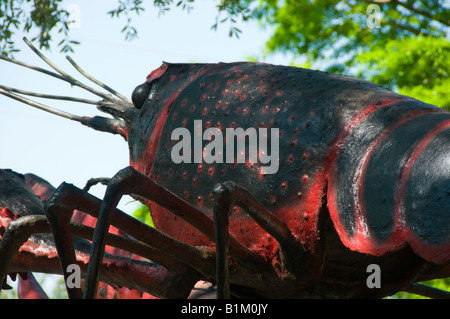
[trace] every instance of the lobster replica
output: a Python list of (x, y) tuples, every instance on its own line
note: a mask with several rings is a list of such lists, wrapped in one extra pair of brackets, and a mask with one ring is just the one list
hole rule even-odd
[[(99, 281), (140, 290), (162, 298), (183, 298), (188, 296), (197, 281), (203, 280), (217, 285), (217, 298), (307, 298), (311, 297), (340, 298), (384, 297), (401, 290), (416, 292), (435, 297), (448, 297), (449, 293), (414, 284), (419, 281), (450, 277), (450, 112), (393, 92), (367, 81), (306, 69), (257, 63), (179, 64), (164, 63), (133, 91), (132, 102), (105, 86), (115, 97), (97, 91), (73, 79), (46, 60), (59, 74), (38, 68), (33, 68), (85, 88), (102, 97), (96, 106), (113, 117), (80, 117), (55, 110), (20, 96), (29, 93), (1, 86), (0, 93), (98, 130), (121, 135), (129, 144), (130, 165), (110, 178), (103, 201), (65, 182), (43, 204), (26, 183), (30, 178), (7, 170), (0, 171), (0, 204), (3, 218), (0, 263), (0, 281), (9, 273), (29, 271), (60, 273), (69, 278), (68, 265), (78, 264), (86, 278), (84, 298), (96, 297)], [(150, 209), (155, 228), (149, 227), (117, 209), (117, 203), (125, 193), (140, 198)], [(71, 218), (75, 209), (98, 218), (95, 229), (81, 225)], [(382, 271), (378, 287), (368, 285), (368, 267), (374, 264)], [(119, 256), (105, 252), (105, 245), (117, 247), (129, 254)], [(70, 298), (82, 297), (81, 287), (67, 287)], [(107, 232), (110, 225), (117, 227), (121, 232)], [(4, 58), (19, 65), (24, 63)]]

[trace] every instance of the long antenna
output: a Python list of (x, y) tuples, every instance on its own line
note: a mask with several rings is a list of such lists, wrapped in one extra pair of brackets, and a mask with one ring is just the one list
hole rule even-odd
[(0, 85), (0, 88), (4, 90), (5, 91), (17, 93), (25, 95), (31, 96), (48, 99), (52, 99), (70, 101), (89, 104), (98, 105), (99, 103), (100, 102), (96, 101), (74, 97), (67, 96), (55, 95), (45, 94), (27, 91), (13, 88), (6, 86)]
[(23, 97), (5, 90), (2, 88), (0, 88), (0, 94), (2, 94), (16, 100), (47, 112), (75, 121), (81, 122), (82, 117), (72, 114), (59, 110), (53, 108), (42, 104)]
[(64, 80), (72, 84), (72, 85), (80, 87), (108, 101), (109, 101), (113, 102), (114, 100), (112, 97), (104, 93), (94, 89), (82, 83), (75, 79), (71, 76), (63, 71), (58, 67), (55, 65), (48, 59), (38, 50), (36, 49), (26, 37), (22, 38), (28, 46), (46, 63), (52, 68), (60, 74), (61, 74)]
[(88, 79), (111, 93), (121, 99), (130, 103), (132, 103), (133, 102), (115, 90), (106, 85), (88, 74), (77, 65), (70, 56), (66, 56), (66, 58), (76, 69), (78, 71), (84, 76)]
[[(131, 101), (124, 96), (88, 74), (83, 70), (69, 57), (67, 58), (73, 67), (85, 77), (113, 95), (107, 94), (82, 83), (62, 70), (36, 49), (26, 37), (24, 37), (25, 43), (48, 65), (52, 68), (55, 72), (20, 61), (19, 61), (0, 55), (0, 59), (46, 74), (69, 83), (73, 86), (77, 86), (102, 98), (102, 100), (98, 101), (73, 97), (38, 93), (22, 90), (0, 85), (0, 94), (42, 110), (80, 123), (100, 131), (104, 131), (121, 135), (126, 139), (125, 121), (130, 120), (136, 111)], [(37, 102), (27, 98), (21, 95), (35, 96), (34, 97), (78, 102), (96, 105), (99, 110), (112, 115), (114, 119), (99, 116), (89, 117), (74, 115)]]

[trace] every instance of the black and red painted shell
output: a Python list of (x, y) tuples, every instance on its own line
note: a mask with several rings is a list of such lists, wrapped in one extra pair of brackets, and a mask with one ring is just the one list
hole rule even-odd
[[(313, 251), (320, 235), (317, 227), (319, 211), (325, 202), (340, 239), (350, 249), (374, 255), (382, 255), (408, 244), (422, 257), (433, 262), (450, 261), (450, 113), (442, 109), (390, 91), (372, 83), (353, 78), (305, 69), (257, 63), (240, 62), (212, 64), (164, 64), (149, 75), (147, 81), (137, 92), (139, 113), (128, 128), (131, 165), (211, 217), (213, 200), (211, 193), (216, 183), (231, 180), (246, 188), (251, 194), (284, 222), (309, 250)], [(279, 168), (277, 174), (259, 175), (259, 164), (211, 163), (172, 163), (171, 150), (176, 142), (171, 139), (171, 132), (181, 126), (193, 131), (194, 120), (202, 120), (203, 130), (209, 127), (226, 128), (279, 128)], [(193, 245), (213, 245), (201, 233), (164, 208), (150, 203), (155, 226), (168, 234)], [(238, 240), (255, 249), (274, 249), (276, 242), (237, 207), (230, 218), (230, 231)]]

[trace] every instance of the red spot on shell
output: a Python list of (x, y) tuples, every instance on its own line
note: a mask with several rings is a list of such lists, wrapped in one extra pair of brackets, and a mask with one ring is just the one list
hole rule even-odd
[(221, 82), (219, 79), (217, 82), (216, 80), (215, 86), (213, 90), (216, 91), (219, 89)]
[(268, 106), (269, 105), (267, 105), (263, 106), (263, 108), (261, 109), (261, 113), (263, 114), (267, 114), (269, 109)]
[(191, 113), (192, 112), (196, 109), (196, 105), (194, 104), (192, 104), (190, 108)]
[(247, 74), (244, 75), (240, 78), (237, 80), (236, 79), (236, 83), (239, 83), (247, 79), (248, 77), (249, 79), (249, 75)]
[(224, 89), (222, 92), (223, 96), (224, 95), (228, 94), (230, 90), (227, 88), (228, 89)]
[(208, 170), (208, 175), (211, 176), (214, 174), (214, 168), (212, 167), (211, 166)]
[(270, 195), (270, 200), (271, 204), (275, 204), (276, 202), (276, 197), (272, 195), (271, 197)]
[(186, 191), (184, 191), (184, 198), (187, 199), (189, 198), (189, 193), (186, 189)]
[(243, 111), (242, 109), (242, 114), (244, 114), (244, 115), (248, 113), (249, 111), (249, 107), (247, 106), (248, 107), (244, 107)]
[(272, 98), (269, 98), (264, 101), (264, 105), (270, 105), (272, 102)]
[(205, 93), (201, 95), (200, 100), (202, 101), (206, 100), (208, 95)]
[(197, 168), (197, 172), (200, 173), (202, 172), (203, 166), (201, 163), (199, 164), (198, 164)]
[(197, 182), (197, 177), (193, 177), (192, 181), (192, 185), (195, 186), (196, 186)]
[(200, 194), (197, 198), (197, 202), (200, 207), (203, 205), (203, 198)]
[(287, 189), (288, 183), (285, 181), (283, 181), (280, 185), (281, 190), (283, 190), (283, 191)]
[(227, 86), (231, 85), (234, 81), (234, 79), (229, 79), (226, 83)]
[(205, 121), (205, 128), (209, 128), (211, 125), (211, 121), (207, 121), (206, 123)]
[(184, 127), (188, 124), (187, 123), (188, 119), (186, 117), (185, 120), (184, 118), (181, 124), (183, 128)]
[(306, 174), (304, 174), (301, 179), (302, 183), (307, 183), (309, 180), (309, 176)]
[(236, 96), (239, 96), (242, 92), (242, 90), (241, 89), (237, 89), (236, 91), (235, 89), (234, 96), (238, 97)]
[(303, 154), (303, 159), (305, 160), (309, 158), (310, 156), (310, 152), (309, 151), (305, 151)]
[(181, 103), (181, 107), (184, 107), (187, 103), (187, 99), (185, 98), (184, 98)]
[(245, 101), (247, 97), (246, 94), (243, 94), (241, 95), (239, 100), (242, 102), (244, 102)]
[(297, 145), (298, 141), (297, 138), (292, 138), (290, 142), (290, 145), (293, 146)]
[(208, 108), (206, 107), (205, 106), (202, 110), (202, 115), (206, 115), (208, 111)]
[(292, 154), (288, 156), (287, 162), (290, 164), (292, 164), (294, 161), (294, 157)]
[(225, 110), (228, 108), (229, 104), (229, 102), (225, 102), (224, 104), (223, 102), (222, 109)]
[(269, 89), (268, 91), (267, 86), (262, 86), (259, 88), (259, 92), (260, 92), (265, 96), (267, 96), (269, 93)]
[(259, 180), (260, 180), (264, 179), (265, 175), (260, 172), (262, 171), (258, 170), (258, 175), (257, 175)]
[(187, 177), (187, 172), (185, 171), (183, 171), (182, 176), (183, 179), (185, 180)]

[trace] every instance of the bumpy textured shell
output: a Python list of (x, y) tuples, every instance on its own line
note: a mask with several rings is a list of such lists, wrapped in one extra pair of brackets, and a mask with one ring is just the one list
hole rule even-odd
[[(129, 129), (131, 165), (208, 215), (212, 215), (213, 200), (211, 193), (216, 183), (231, 180), (248, 189), (251, 194), (286, 223), (293, 233), (303, 241), (308, 249), (313, 251), (318, 238), (317, 225), (319, 210), (325, 204), (342, 241), (349, 249), (376, 255), (395, 250), (409, 243), (417, 253), (431, 261), (442, 262), (450, 259), (450, 114), (442, 109), (392, 92), (372, 83), (348, 77), (299, 68), (244, 62), (211, 64), (164, 64), (148, 76), (149, 95)], [(171, 150), (178, 141), (170, 139), (174, 129), (184, 127), (193, 134), (194, 120), (202, 120), (203, 128), (216, 127), (225, 132), (225, 128), (279, 128), (279, 168), (276, 174), (263, 175), (259, 173), (260, 163), (174, 163), (171, 158)], [(165, 209), (151, 204), (152, 214), (156, 227), (181, 240), (197, 245), (211, 245), (203, 235)], [(231, 214), (230, 229), (235, 237), (251, 247), (262, 249), (277, 246), (272, 238), (237, 208)]]

